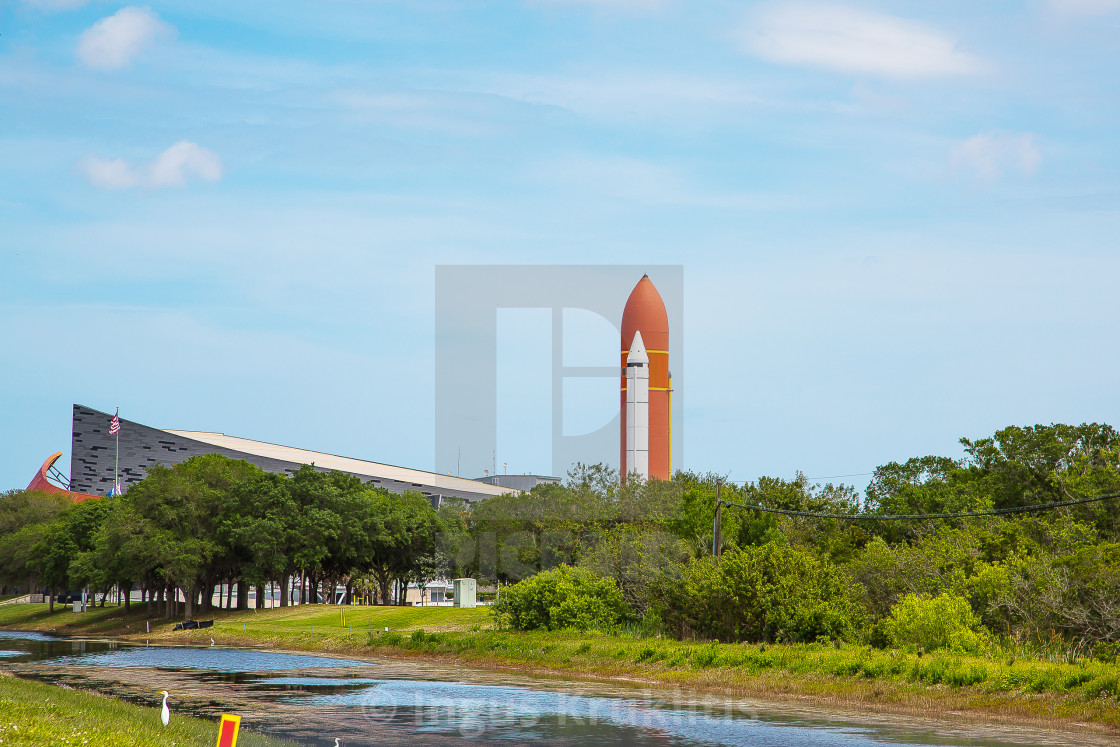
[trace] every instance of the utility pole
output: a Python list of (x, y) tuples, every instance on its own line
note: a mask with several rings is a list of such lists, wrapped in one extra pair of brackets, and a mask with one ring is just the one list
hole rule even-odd
[(722, 479), (717, 479), (717, 501), (713, 526), (713, 539), (712, 554), (714, 558), (718, 558), (721, 554), (722, 544), (722, 533), (721, 516), (722, 502), (721, 495)]

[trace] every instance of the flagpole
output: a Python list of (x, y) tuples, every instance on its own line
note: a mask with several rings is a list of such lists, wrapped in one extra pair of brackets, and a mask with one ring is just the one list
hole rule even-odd
[[(120, 490), (119, 485), (119, 427), (115, 436), (116, 440), (114, 474), (114, 494), (119, 494)], [(116, 409), (116, 417), (119, 423), (119, 406)]]

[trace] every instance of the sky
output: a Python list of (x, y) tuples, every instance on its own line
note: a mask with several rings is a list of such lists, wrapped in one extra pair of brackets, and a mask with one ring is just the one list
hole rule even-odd
[[(71, 404), (81, 403), (156, 427), (211, 431), (424, 469), (434, 465), (434, 276), (439, 265), (574, 264), (682, 265), (684, 270), (684, 329), (671, 331), (687, 362), (681, 467), (742, 480), (802, 473), (864, 487), (875, 466), (924, 454), (961, 455), (959, 443), (1011, 424), (1120, 422), (1117, 279), (1120, 275), (1120, 0), (1039, 0), (1020, 2), (685, 2), (681, 0), (478, 0), (177, 1), (135, 5), (96, 0), (2, 0), (0, 9), (0, 489), (21, 488), (54, 450), (69, 453)], [(511, 472), (551, 471), (513, 446), (494, 458)]]

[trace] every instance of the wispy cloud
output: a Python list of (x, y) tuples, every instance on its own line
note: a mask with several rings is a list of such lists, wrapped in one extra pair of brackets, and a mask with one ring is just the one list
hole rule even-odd
[(950, 153), (950, 166), (955, 171), (968, 172), (983, 180), (996, 180), (1009, 171), (1025, 176), (1033, 175), (1041, 162), (1042, 156), (1034, 141), (1034, 135), (1030, 133), (1009, 133), (993, 131), (972, 136), (954, 146)]
[(595, 117), (632, 122), (636, 119), (693, 118), (710, 115), (712, 110), (746, 108), (760, 103), (758, 96), (749, 88), (738, 82), (684, 74), (649, 72), (603, 72), (596, 74), (576, 74), (530, 75), (510, 73), (467, 82), (470, 87), (507, 98), (538, 105), (553, 106)]
[(425, 90), (385, 91), (348, 89), (328, 93), (325, 98), (328, 105), (342, 107), (348, 120), (410, 130), (434, 132), (457, 137), (487, 137), (500, 132), (504, 127), (494, 109), (493, 102), (478, 96), (445, 91)]
[(563, 157), (535, 162), (529, 168), (531, 178), (602, 204), (619, 200), (650, 206), (680, 206), (739, 211), (772, 211), (794, 209), (808, 204), (813, 199), (776, 192), (761, 193), (714, 188), (700, 179), (674, 167), (645, 160), (611, 155), (568, 154)]
[(104, 159), (93, 155), (89, 155), (78, 161), (77, 170), (84, 175), (91, 184), (102, 189), (125, 189), (139, 185), (141, 181), (141, 176), (131, 164), (123, 159)]
[(24, 4), (50, 11), (56, 11), (67, 10), (81, 7), (87, 4), (90, 0), (23, 0)]
[(87, 66), (104, 69), (116, 69), (127, 67), (137, 56), (160, 41), (172, 39), (176, 34), (174, 27), (161, 20), (153, 11), (146, 7), (124, 7), (116, 13), (99, 21), (80, 35), (76, 56)]
[(1059, 12), (1072, 15), (1091, 16), (1097, 16), (1120, 12), (1120, 0), (1050, 0), (1050, 5)]
[(106, 159), (90, 154), (77, 163), (76, 168), (92, 185), (103, 189), (118, 190), (141, 186), (153, 188), (178, 187), (184, 186), (191, 177), (212, 182), (221, 180), (224, 171), (221, 159), (213, 152), (192, 142), (180, 141), (164, 151), (148, 164), (136, 165), (124, 159)]
[(832, 5), (771, 5), (754, 12), (739, 32), (740, 40), (746, 52), (772, 62), (896, 78), (924, 78), (972, 74), (984, 69), (979, 59), (958, 49), (953, 39), (926, 24), (858, 9)]
[(582, 6), (596, 10), (605, 11), (643, 12), (659, 10), (667, 4), (668, 0), (529, 0), (530, 5), (564, 6)]

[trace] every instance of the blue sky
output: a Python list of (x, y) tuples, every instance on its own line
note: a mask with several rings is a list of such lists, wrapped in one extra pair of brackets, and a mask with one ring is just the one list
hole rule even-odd
[[(860, 475), (887, 461), (931, 453), (957, 456), (959, 436), (978, 437), (1010, 423), (1120, 421), (1116, 384), (1120, 213), (1120, 1), (766, 3), (664, 0), (209, 2), (199, 0), (132, 5), (94, 0), (6, 0), (0, 7), (0, 348), (0, 489), (24, 486), (46, 455), (69, 446), (70, 404), (79, 402), (160, 427), (209, 430), (422, 468), (433, 468), (433, 278), (436, 264), (683, 264), (687, 381), (684, 466), (749, 479), (761, 474)], [(514, 455), (497, 456), (513, 473), (543, 469)]]

